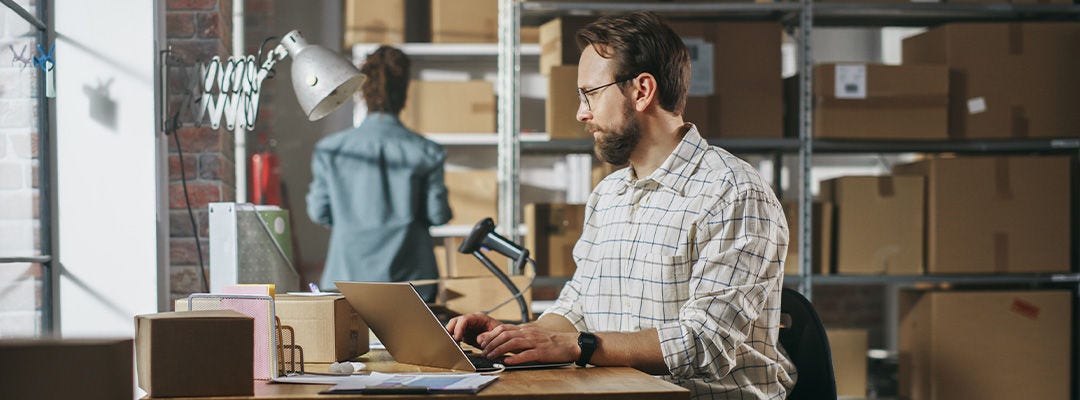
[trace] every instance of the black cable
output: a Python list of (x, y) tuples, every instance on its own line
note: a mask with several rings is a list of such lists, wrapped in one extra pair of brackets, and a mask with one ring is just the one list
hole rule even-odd
[(209, 293), (208, 280), (205, 269), (201, 250), (201, 246), (198, 227), (192, 210), (186, 184), (186, 176), (183, 159), (181, 146), (178, 133), (173, 129), (165, 133), (170, 134), (174, 137), (178, 153), (182, 187), (183, 189), (185, 203), (193, 230), (197, 252), (197, 256), (199, 265), (199, 269), (202, 286), (205, 293)]

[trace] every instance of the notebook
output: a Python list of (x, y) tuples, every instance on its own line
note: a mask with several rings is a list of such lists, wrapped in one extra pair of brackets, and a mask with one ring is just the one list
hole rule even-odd
[[(396, 361), (405, 363), (466, 371), (480, 372), (498, 369), (489, 365), (475, 365), (440, 323), (410, 283), (354, 282), (339, 281), (334, 283), (350, 304), (358, 313)], [(541, 368), (566, 366), (572, 363), (533, 363), (505, 366), (506, 369)]]

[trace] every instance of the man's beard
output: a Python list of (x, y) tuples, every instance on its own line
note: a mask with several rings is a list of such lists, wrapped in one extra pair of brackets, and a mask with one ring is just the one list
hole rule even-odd
[(642, 137), (641, 123), (635, 117), (632, 103), (627, 99), (623, 112), (623, 121), (621, 126), (615, 129), (605, 129), (593, 123), (586, 123), (586, 132), (599, 132), (594, 142), (594, 152), (598, 158), (608, 163), (618, 166), (627, 164), (632, 152)]

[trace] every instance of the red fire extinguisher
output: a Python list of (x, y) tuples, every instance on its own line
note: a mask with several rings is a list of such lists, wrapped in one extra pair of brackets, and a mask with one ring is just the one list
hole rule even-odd
[(281, 185), (278, 155), (273, 151), (276, 146), (276, 141), (272, 140), (267, 141), (265, 136), (260, 136), (260, 142), (262, 150), (252, 155), (250, 160), (251, 182), (250, 188), (251, 192), (251, 203), (261, 205), (281, 205)]

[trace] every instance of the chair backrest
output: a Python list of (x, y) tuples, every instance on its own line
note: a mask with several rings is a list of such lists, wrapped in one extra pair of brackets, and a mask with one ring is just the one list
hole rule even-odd
[(837, 399), (837, 391), (829, 343), (823, 324), (809, 301), (797, 291), (785, 287), (781, 294), (781, 310), (783, 326), (779, 334), (779, 341), (791, 358), (797, 370), (797, 383), (786, 399), (796, 400), (805, 399)]

